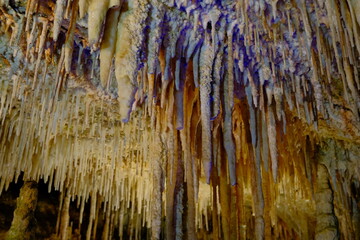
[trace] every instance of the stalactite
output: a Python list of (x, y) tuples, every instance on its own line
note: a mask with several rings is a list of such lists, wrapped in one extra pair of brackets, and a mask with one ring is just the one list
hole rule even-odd
[(231, 223), (230, 220), (231, 211), (230, 206), (231, 200), (230, 187), (227, 182), (226, 175), (226, 165), (222, 163), (221, 167), (221, 171), (219, 179), (219, 198), (221, 209), (221, 224), (223, 233), (223, 237), (225, 240), (229, 240), (230, 239), (230, 235), (233, 230), (229, 228)]
[(67, 34), (65, 44), (65, 57), (64, 63), (66, 72), (70, 73), (69, 72), (71, 71), (71, 67), (73, 51), (74, 33), (76, 22), (78, 11), (78, 0), (74, 0), (72, 4), (72, 9), (71, 14), (70, 25)]
[(169, 157), (169, 160), (167, 166), (166, 187), (166, 215), (168, 220), (166, 223), (166, 231), (165, 231), (167, 240), (168, 239), (174, 239), (174, 227), (173, 229), (174, 221), (174, 195), (175, 189), (176, 173), (176, 169), (177, 165), (176, 163), (177, 159), (175, 154), (176, 148), (174, 147), (175, 143), (175, 134), (174, 129), (171, 128), (169, 129), (172, 140), (170, 144), (174, 146), (172, 146), (171, 145), (172, 150), (170, 154), (173, 157)]
[[(151, 157), (153, 173), (152, 174), (153, 181), (153, 185), (155, 189), (153, 189), (153, 193), (151, 204), (151, 216), (152, 222), (151, 229), (151, 239), (160, 239), (161, 226), (162, 208), (162, 198), (161, 200), (162, 191), (161, 187), (162, 183), (162, 168), (161, 163), (162, 157), (161, 155), (162, 153), (160, 135), (160, 123), (158, 119), (156, 126), (157, 135), (153, 138), (153, 147), (156, 148), (151, 150), (152, 155)], [(159, 109), (157, 112), (159, 113)]]
[[(86, 237), (87, 240), (91, 239), (91, 235), (94, 223), (94, 222), (96, 215), (96, 211), (97, 199), (96, 195), (94, 196), (92, 196), (91, 201), (90, 214), (89, 219), (89, 223), (87, 228)], [(96, 226), (95, 227), (96, 229)]]
[(230, 177), (231, 184), (234, 185), (236, 184), (236, 179), (235, 156), (235, 148), (233, 140), (232, 131), (232, 110), (234, 103), (233, 104), (234, 88), (233, 64), (232, 47), (232, 28), (229, 34), (229, 36), (228, 65), (229, 71), (227, 75), (224, 80), (224, 115), (225, 113), (224, 122), (224, 145), (227, 155), (228, 166)]
[(69, 219), (70, 219), (69, 215), (70, 197), (70, 196), (67, 189), (64, 198), (62, 205), (61, 212), (60, 220), (61, 218), (60, 226), (60, 230), (59, 232), (61, 240), (64, 240), (69, 238), (67, 237), (71, 235), (71, 233), (68, 233)]
[[(67, 0), (56, 1), (56, 6), (54, 18), (53, 33), (53, 38), (56, 42), (60, 33), (62, 23), (63, 19), (64, 9), (67, 3)], [(31, 1), (34, 2), (36, 1)]]
[(277, 148), (276, 129), (276, 124), (274, 114), (272, 109), (269, 105), (266, 120), (267, 120), (268, 136), (269, 145), (271, 160), (271, 167), (274, 180), (275, 182), (277, 178), (278, 164)]
[(120, 5), (112, 8), (108, 10), (108, 12), (106, 16), (106, 20), (104, 30), (104, 35), (100, 47), (100, 79), (103, 87), (105, 88), (108, 81), (110, 69), (113, 61), (113, 56), (114, 56), (117, 31), (117, 25), (120, 14), (121, 4)]
[(37, 82), (38, 78), (38, 70), (40, 66), (41, 62), (41, 59), (43, 56), (44, 49), (45, 45), (46, 37), (48, 29), (48, 22), (50, 22), (46, 19), (40, 19), (38, 20), (42, 21), (42, 30), (41, 32), (39, 45), (38, 56), (36, 64), (34, 73), (33, 88), (35, 87), (35, 83)]
[[(111, 210), (111, 206), (110, 201), (107, 206), (105, 219), (104, 228), (102, 233), (102, 237), (101, 238), (105, 240), (108, 240), (109, 238), (109, 233), (111, 228), (110, 226)], [(94, 238), (96, 238), (96, 234), (95, 233), (93, 234)], [(97, 226), (97, 224), (94, 225)]]
[(94, 0), (90, 0), (89, 3), (87, 11), (88, 11), (88, 40), (91, 45), (95, 45), (99, 40), (101, 28), (102, 28), (103, 21), (106, 15), (108, 9), (109, 1), (110, 0), (98, 1)]
[(202, 135), (202, 155), (203, 165), (207, 183), (210, 183), (210, 178), (212, 166), (212, 162), (211, 129), (211, 116), (210, 103), (211, 83), (212, 61), (214, 55), (213, 48), (209, 46), (203, 45), (201, 52), (200, 59), (200, 63), (202, 66), (200, 74), (200, 93), (201, 113)]
[(264, 237), (264, 230), (265, 226), (264, 219), (264, 200), (262, 186), (262, 181), (260, 165), (260, 147), (259, 145), (255, 146), (257, 147), (253, 146), (253, 149), (249, 150), (251, 158), (252, 163), (249, 164), (251, 164), (253, 169), (252, 170), (255, 175), (252, 181), (253, 200), (255, 217), (255, 227), (254, 225), (255, 233), (255, 239), (263, 239)]

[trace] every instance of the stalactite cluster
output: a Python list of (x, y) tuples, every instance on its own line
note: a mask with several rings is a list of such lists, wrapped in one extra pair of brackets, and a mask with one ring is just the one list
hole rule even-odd
[[(113, 239), (115, 230), (120, 238), (142, 239), (142, 228), (150, 229), (147, 238), (156, 239), (311, 239), (328, 233), (348, 240), (359, 234), (360, 118), (359, 80), (360, 60), (360, 5), (357, 0), (239, 0), (235, 1), (163, 0), (38, 0), (16, 1), (0, 0), (0, 69), (0, 193), (23, 173), (23, 179), (35, 181), (42, 179), (48, 183), (49, 191), (58, 190), (62, 193), (56, 235), (62, 239), (66, 239), (81, 225), (86, 202), (91, 202), (86, 239), (96, 236), (98, 216), (105, 213), (102, 239)], [(70, 226), (69, 205), (74, 200), (80, 210), (79, 226)], [(339, 155), (333, 153), (329, 145), (339, 146)], [(317, 207), (326, 203), (329, 209)], [(332, 156), (331, 161), (322, 156)]]

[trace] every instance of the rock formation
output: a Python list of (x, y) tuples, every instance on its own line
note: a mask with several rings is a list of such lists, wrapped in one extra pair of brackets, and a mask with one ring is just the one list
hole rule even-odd
[[(25, 182), (9, 234), (16, 225), (17, 211), (24, 206), (21, 199), (29, 181), (46, 183), (49, 193), (60, 192), (57, 223), (53, 233), (53, 238), (114, 239), (360, 239), (360, 173), (360, 77), (360, 3), (356, 0), (72, 0), (0, 0), (0, 194), (11, 190), (10, 184), (21, 179)], [(75, 218), (71, 211), (79, 211)]]

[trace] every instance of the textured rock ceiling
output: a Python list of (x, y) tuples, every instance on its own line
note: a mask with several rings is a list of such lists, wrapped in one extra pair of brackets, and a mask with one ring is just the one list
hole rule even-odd
[[(0, 12), (0, 124), (0, 193), (22, 173), (25, 180), (46, 180), (50, 190), (61, 190), (63, 198), (77, 201), (80, 211), (80, 224), (86, 200), (91, 202), (87, 239), (89, 238), (100, 207), (107, 213), (109, 237), (116, 228), (121, 238), (125, 230), (139, 238), (142, 226), (150, 229), (152, 238), (183, 239), (207, 238), (218, 239), (307, 238), (332, 236), (353, 239), (360, 231), (353, 217), (359, 209), (359, 196), (348, 189), (359, 186), (359, 155), (360, 133), (359, 110), (360, 2), (356, 0), (240, 0), (236, 1), (158, 0), (44, 0), (12, 1), (2, 0)], [(330, 212), (321, 208), (320, 204), (330, 204)], [(59, 235), (70, 236), (71, 231), (66, 228)], [(338, 224), (330, 223), (334, 215)], [(124, 229), (124, 218), (130, 224)], [(317, 221), (316, 227), (308, 224)]]

